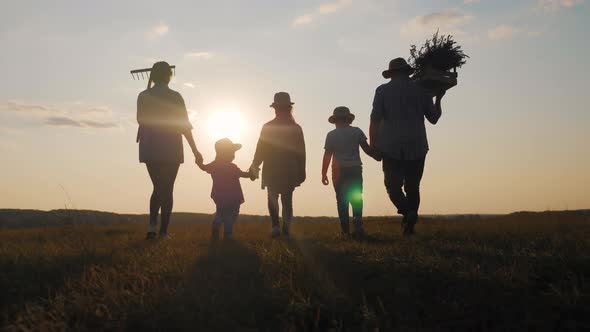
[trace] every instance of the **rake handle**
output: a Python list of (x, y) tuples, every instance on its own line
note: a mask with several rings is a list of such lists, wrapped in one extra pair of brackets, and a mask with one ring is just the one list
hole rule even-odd
[[(130, 73), (132, 74), (136, 74), (144, 72), (150, 72), (151, 70), (151, 68), (143, 68), (145, 69), (141, 69), (131, 70)], [(175, 65), (171, 65), (170, 67), (173, 71), (174, 70), (176, 66)]]

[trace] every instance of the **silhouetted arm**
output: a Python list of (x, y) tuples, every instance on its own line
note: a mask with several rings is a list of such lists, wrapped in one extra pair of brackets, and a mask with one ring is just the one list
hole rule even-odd
[(137, 105), (136, 117), (138, 124), (138, 129), (136, 137), (136, 143), (139, 143), (141, 139), (141, 134), (143, 119), (143, 99), (141, 93), (139, 96), (138, 94)]
[(373, 157), (374, 155), (375, 150), (371, 147), (369, 145), (366, 140), (362, 141), (361, 140), (360, 146), (362, 149), (368, 156)]
[(322, 168), (322, 182), (325, 186), (329, 184), (329, 182), (327, 174), (330, 163), (332, 159), (333, 154), (334, 153), (326, 149), (323, 157)]
[(136, 119), (139, 126), (140, 124), (140, 127), (143, 123), (144, 103), (143, 97), (141, 93), (138, 96), (136, 106), (137, 106), (136, 111)]
[(371, 118), (369, 130), (369, 145), (374, 148), (375, 148), (377, 140), (377, 133), (385, 112), (383, 102), (383, 97), (379, 87), (377, 89), (374, 98), (373, 102), (373, 106), (371, 114)]
[(199, 168), (203, 171), (208, 172), (208, 169), (206, 165), (204, 165), (202, 158), (201, 160), (197, 160), (196, 163)]
[(183, 134), (187, 141), (193, 153), (195, 158), (195, 162), (198, 164), (200, 161), (202, 164), (203, 158), (201, 154), (197, 149), (195, 141), (193, 137), (192, 132), (190, 129), (183, 131)]
[(378, 129), (381, 122), (382, 121), (372, 120), (371, 119), (369, 130), (369, 144), (371, 147), (375, 147), (376, 144), (377, 134)]
[(181, 130), (183, 136), (184, 136), (188, 143), (195, 158), (195, 162), (198, 163), (203, 161), (203, 158), (201, 154), (198, 150), (192, 133), (192, 126), (189, 119), (188, 114), (184, 100), (180, 94), (177, 95), (178, 100), (176, 101), (181, 115), (181, 118), (178, 119), (178, 125)]
[(440, 93), (436, 96), (436, 100), (433, 106), (432, 100), (429, 96), (427, 103), (427, 108), (425, 112), (425, 116), (428, 121), (433, 124), (436, 124), (440, 118), (442, 114), (442, 110), (441, 103), (442, 99), (446, 92), (447, 91), (442, 91), (444, 92)]
[(300, 183), (303, 183), (306, 179), (306, 152), (304, 135), (302, 130), (299, 126), (299, 131), (297, 143), (297, 151), (299, 159), (300, 177)]
[(257, 144), (256, 148), (255, 153), (251, 167), (257, 168), (261, 168), (260, 167), (264, 160), (264, 157), (266, 153), (266, 137), (265, 128), (263, 127), (260, 134)]

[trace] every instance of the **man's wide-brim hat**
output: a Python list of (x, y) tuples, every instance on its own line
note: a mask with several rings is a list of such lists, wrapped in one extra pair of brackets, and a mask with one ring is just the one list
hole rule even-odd
[(405, 72), (411, 75), (414, 71), (414, 69), (408, 64), (404, 58), (397, 58), (392, 60), (391, 60), (389, 64), (389, 69), (386, 70), (382, 72), (383, 77), (386, 78), (390, 78), (392, 77), (392, 73), (397, 72)]
[(270, 106), (270, 107), (283, 106), (291, 106), (295, 104), (291, 101), (291, 99), (290, 95), (286, 92), (277, 92), (279, 93), (275, 93), (273, 102)]
[(333, 112), (333, 115), (329, 117), (328, 121), (333, 124), (337, 121), (335, 120), (342, 118), (342, 119), (346, 119), (350, 122), (351, 122), (355, 119), (355, 115), (350, 112), (349, 108), (342, 106), (335, 108)]
[(234, 152), (240, 150), (242, 147), (242, 145), (233, 143), (230, 139), (226, 138), (224, 138), (219, 140), (215, 143), (215, 147), (216, 153), (230, 152)]

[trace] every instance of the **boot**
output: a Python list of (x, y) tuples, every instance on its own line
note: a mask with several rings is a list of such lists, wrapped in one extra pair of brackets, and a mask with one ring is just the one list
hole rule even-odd
[(363, 239), (366, 237), (366, 233), (363, 227), (362, 219), (361, 219), (357, 217), (353, 220), (354, 226), (353, 238), (356, 239)]
[(285, 238), (289, 238), (290, 236), (290, 222), (283, 222), (282, 233), (282, 234)]
[(272, 238), (276, 238), (280, 236), (280, 230), (278, 226), (273, 226), (272, 229), (271, 236)]
[(349, 222), (341, 222), (341, 231), (343, 236), (348, 237), (350, 236)]
[(415, 225), (418, 219), (418, 215), (416, 211), (409, 211), (404, 217), (405, 222), (404, 225), (404, 236), (409, 237), (415, 234)]
[(214, 227), (215, 228), (212, 228), (211, 240), (214, 241), (219, 241), (220, 237), (219, 229)]

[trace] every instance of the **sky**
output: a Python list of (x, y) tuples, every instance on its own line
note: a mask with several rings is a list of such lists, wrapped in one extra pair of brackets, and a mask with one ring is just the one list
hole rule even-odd
[[(0, 151), (0, 208), (44, 209), (71, 208), (147, 214), (151, 185), (145, 166), (139, 163), (135, 119), (137, 94), (146, 87), (146, 80), (133, 80), (128, 70), (148, 67), (159, 59), (178, 66), (170, 87), (183, 94), (194, 128), (193, 134), (207, 162), (214, 158), (213, 144), (222, 132), (245, 147), (237, 153), (235, 163), (245, 170), (250, 165), (261, 126), (274, 116), (269, 106), (276, 91), (289, 91), (295, 103), (294, 116), (304, 131), (307, 147), (307, 180), (294, 194), (295, 215), (336, 215), (334, 188), (321, 185), (321, 161), (325, 136), (334, 127), (326, 120), (336, 106), (347, 105), (356, 116), (355, 124), (367, 133), (374, 90), (385, 81), (380, 74), (393, 57), (408, 57), (410, 44), (419, 44), (436, 31), (453, 35), (471, 59), (459, 71), (459, 83), (443, 98), (443, 115), (437, 126), (427, 125), (430, 147), (422, 187), (422, 214), (499, 213), (590, 208), (590, 111), (587, 100), (590, 66), (589, 30), (590, 2), (582, 0), (439, 0), (435, 1), (357, 0), (320, 0), (82, 1), (3, 1), (0, 16)], [(175, 189), (175, 211), (211, 213), (215, 209), (210, 197), (211, 179), (193, 164), (189, 147), (185, 144), (186, 163), (181, 166)], [(391, 215), (395, 211), (386, 194), (380, 164), (363, 155), (365, 215)], [(248, 214), (266, 214), (266, 197), (258, 182), (242, 181), (246, 201), (240, 212)], [(218, 119), (232, 119), (220, 127)]]

